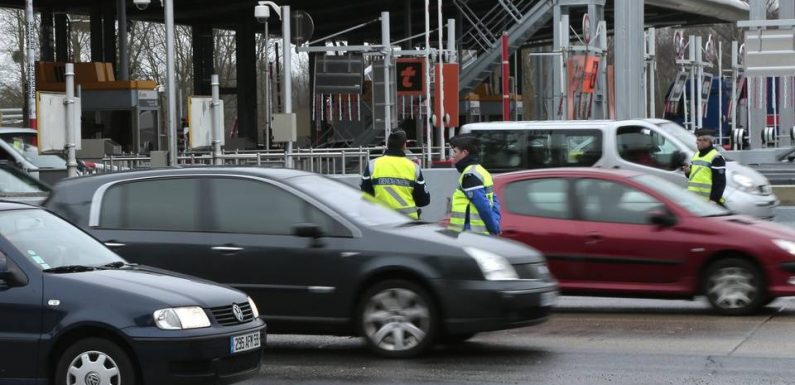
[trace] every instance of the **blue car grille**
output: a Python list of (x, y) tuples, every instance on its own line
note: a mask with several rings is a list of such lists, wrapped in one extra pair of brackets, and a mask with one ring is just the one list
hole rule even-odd
[(239, 321), (234, 314), (233, 309), (233, 305), (211, 308), (210, 311), (218, 324), (226, 326), (235, 325), (252, 321), (254, 317), (251, 307), (248, 303), (242, 303), (238, 305), (242, 312), (243, 316), (243, 322)]

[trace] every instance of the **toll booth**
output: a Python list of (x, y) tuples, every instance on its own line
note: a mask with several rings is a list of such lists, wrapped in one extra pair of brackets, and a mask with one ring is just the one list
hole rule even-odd
[[(156, 82), (149, 80), (141, 80), (123, 81), (115, 80), (111, 63), (89, 62), (91, 63), (75, 63), (75, 86), (79, 89), (82, 115), (81, 125), (82, 139), (109, 139), (118, 144), (123, 152), (147, 154), (152, 151), (162, 150), (167, 147), (167, 137), (162, 126), (160, 96), (156, 89)], [(64, 63), (39, 62), (36, 69), (37, 90), (61, 92), (65, 90)]]

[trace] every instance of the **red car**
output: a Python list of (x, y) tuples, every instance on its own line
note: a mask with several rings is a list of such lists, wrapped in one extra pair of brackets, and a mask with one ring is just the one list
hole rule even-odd
[(665, 180), (641, 173), (583, 168), (565, 168), (514, 172), (495, 176), (495, 188), (502, 205), (502, 236), (533, 246), (547, 255), (549, 267), (558, 280), (562, 294), (628, 297), (688, 298), (704, 294), (719, 313), (733, 315), (753, 313), (777, 297), (795, 295), (795, 229), (735, 214)]

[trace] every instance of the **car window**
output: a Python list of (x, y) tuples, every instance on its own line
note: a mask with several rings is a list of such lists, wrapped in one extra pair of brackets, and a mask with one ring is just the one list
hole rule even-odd
[(710, 201), (705, 200), (704, 198), (685, 189), (678, 185), (657, 177), (650, 175), (640, 175), (632, 178), (636, 181), (639, 182), (675, 203), (680, 207), (697, 216), (714, 216), (731, 215), (730, 211)]
[(637, 224), (649, 224), (648, 216), (650, 212), (659, 209), (664, 209), (664, 204), (650, 195), (629, 186), (611, 181), (594, 179), (582, 179), (577, 181), (575, 189), (582, 219), (589, 221)]
[(678, 146), (671, 141), (666, 139), (663, 135), (646, 127), (627, 126), (629, 127), (620, 127), (617, 131), (616, 143), (619, 156), (625, 160), (633, 163), (649, 167), (668, 170), (674, 170), (680, 166), (676, 161), (676, 155), (679, 151)]
[(481, 141), (481, 164), (489, 170), (507, 171), (511, 170), (559, 167), (588, 167), (594, 165), (602, 156), (602, 133), (598, 130), (546, 129), (525, 129), (521, 130), (473, 130), (473, 134), (479, 137)]
[(109, 188), (102, 198), (102, 203), (99, 226), (105, 228), (147, 230), (193, 231), (203, 231), (199, 213), (201, 209), (200, 200), (200, 179), (194, 178), (173, 178), (171, 179), (151, 179), (117, 184)]
[(341, 182), (319, 175), (305, 175), (291, 178), (292, 185), (307, 194), (312, 196), (341, 215), (360, 224), (367, 226), (387, 226), (391, 227), (405, 225), (414, 221), (410, 218), (393, 210), (372, 202), (364, 197), (361, 191)]
[(302, 198), (278, 186), (257, 180), (234, 178), (211, 178), (208, 183), (212, 198), (209, 208), (212, 225), (211, 230), (220, 232), (283, 235), (291, 235), (295, 225), (310, 223), (318, 225), (325, 236), (351, 236), (350, 232), (345, 227), (328, 215)]
[(508, 184), (504, 190), (505, 206), (506, 210), (518, 214), (530, 216), (565, 219), (569, 219), (573, 218), (568, 199), (568, 180), (561, 178), (550, 178), (548, 179), (537, 179), (520, 181)]
[(0, 212), (0, 233), (23, 255), (41, 269), (46, 269), (69, 265), (77, 265), (98, 266), (113, 262), (122, 261), (122, 259), (92, 237), (60, 218), (43, 210), (35, 209), (11, 210)]
[(481, 162), (483, 166), (490, 170), (503, 169), (519, 169), (523, 168), (523, 156), (521, 148), (523, 144), (524, 131), (516, 130), (497, 130), (493, 131), (474, 131), (473, 133), (479, 137), (481, 141)]
[(38, 194), (50, 192), (50, 188), (22, 171), (14, 167), (0, 165), (0, 196), (10, 194)]

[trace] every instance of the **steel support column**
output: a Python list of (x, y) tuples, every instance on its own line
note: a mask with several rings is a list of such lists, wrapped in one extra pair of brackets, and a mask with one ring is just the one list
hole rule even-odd
[(617, 119), (623, 119), (640, 118), (644, 116), (645, 106), (645, 99), (643, 93), (644, 35), (644, 0), (615, 0), (614, 4), (615, 32), (615, 80), (616, 97), (615, 106)]
[(68, 49), (68, 41), (67, 18), (66, 14), (56, 14), (54, 18), (55, 20), (55, 61), (62, 62), (73, 61), (69, 59)]
[[(778, 89), (779, 93), (778, 100), (779, 122), (779, 147), (789, 147), (792, 143), (790, 135), (795, 124), (795, 110), (794, 95), (795, 97), (794, 82), (795, 78), (791, 76), (783, 76), (779, 78), (779, 85)], [(779, 0), (779, 19), (795, 19), (795, 1), (791, 0)]]
[(54, 61), (54, 46), (53, 29), (54, 17), (51, 9), (41, 12), (40, 31), (40, 61)]
[(193, 85), (194, 93), (198, 95), (209, 95), (211, 92), (210, 82), (211, 76), (214, 72), (214, 55), (213, 32), (212, 28), (207, 25), (192, 25), (192, 43), (193, 58), (192, 62), (193, 70)]
[[(762, 134), (766, 125), (767, 113), (767, 100), (765, 91), (767, 80), (763, 77), (751, 76), (747, 78), (748, 94), (748, 125), (749, 145), (750, 149), (758, 149), (762, 147)], [(767, 0), (750, 0), (750, 20), (766, 20), (767, 16)]]

